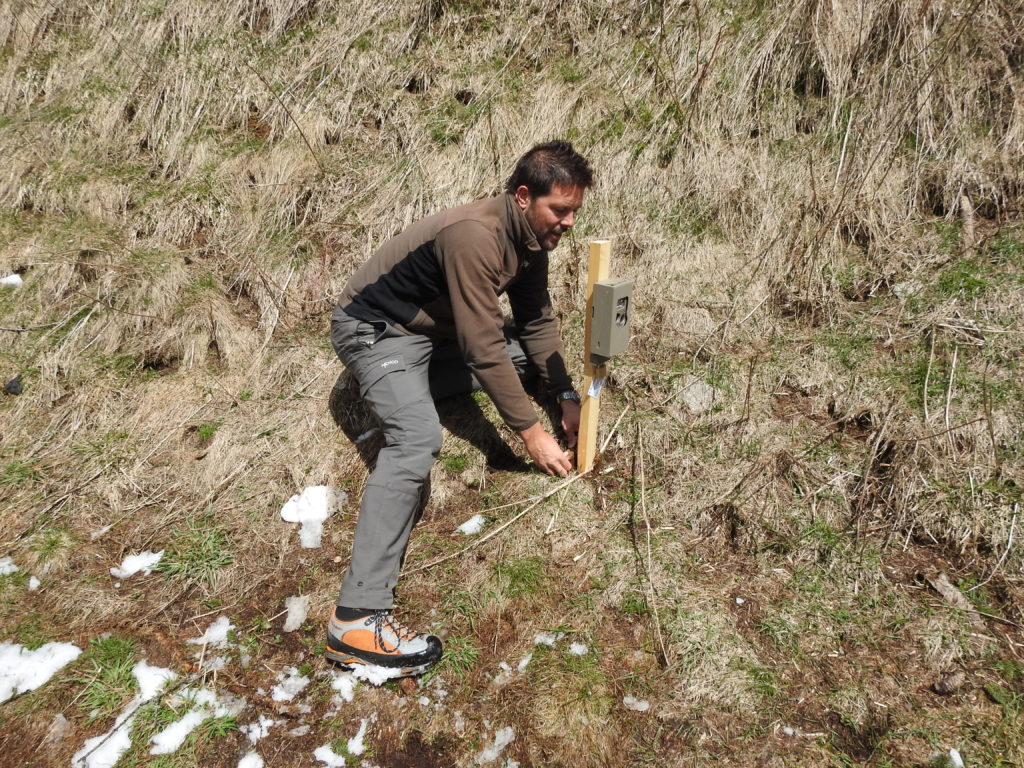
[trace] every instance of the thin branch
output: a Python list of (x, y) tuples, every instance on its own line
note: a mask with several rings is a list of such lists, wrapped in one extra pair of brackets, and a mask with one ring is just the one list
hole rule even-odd
[(950, 411), (951, 399), (957, 362), (958, 356), (958, 346), (954, 346), (953, 358), (952, 358), (946, 392), (944, 414), (944, 421), (947, 428), (946, 430), (947, 438), (951, 450), (955, 450), (955, 446), (951, 434)]
[(114, 306), (110, 303), (101, 298), (94, 297), (80, 290), (75, 290), (73, 293), (80, 295), (95, 303), (99, 304), (122, 314), (137, 317), (152, 319), (164, 324), (168, 324), (166, 319), (154, 315), (131, 312)]
[(9, 332), (20, 333), (43, 328), (47, 328), (59, 325), (62, 321), (31, 326), (16, 328), (8, 327), (0, 327), (0, 331), (5, 331)]
[(637, 430), (639, 462), (640, 496), (640, 505), (646, 529), (646, 556), (645, 567), (649, 597), (651, 615), (653, 616), (655, 632), (661, 652), (662, 661), (664, 666), (668, 666), (669, 662), (661, 626), (652, 574), (652, 535), (650, 522), (646, 506), (646, 494), (644, 452), (642, 429), (638, 426)]
[(891, 438), (892, 442), (911, 443), (922, 442), (945, 434), (974, 424), (985, 420), (983, 416), (978, 418), (953, 426), (948, 429), (926, 435), (922, 437), (914, 438)]
[(1013, 507), (1013, 514), (1006, 548), (990, 575), (983, 581), (964, 591), (970, 592), (980, 588), (990, 582), (1004, 562), (1012, 548), (1017, 517), (1018, 504), (1016, 502)]
[(584, 472), (573, 476), (560, 483), (554, 488), (538, 497), (533, 497), (535, 500), (529, 506), (502, 525), (458, 551), (436, 559), (416, 568), (404, 572), (405, 576), (431, 568), (442, 563), (459, 557), (470, 550), (482, 544), (505, 530), (538, 506), (541, 502), (590, 473)]
[(247, 62), (243, 60), (242, 65), (258, 78), (272, 95), (285, 112), (289, 119), (296, 128), (307, 147), (311, 155), (319, 168), (322, 175), (326, 175), (326, 171), (306, 135), (285, 103), (260, 72), (259, 72)]
[(627, 406), (622, 411), (603, 442), (598, 453), (603, 453), (618, 427), (623, 418), (631, 406), (627, 404)]
[(934, 327), (931, 333), (929, 355), (922, 390), (922, 399), (924, 414), (924, 419), (926, 423), (929, 419), (928, 404), (928, 387), (934, 355), (935, 335)]

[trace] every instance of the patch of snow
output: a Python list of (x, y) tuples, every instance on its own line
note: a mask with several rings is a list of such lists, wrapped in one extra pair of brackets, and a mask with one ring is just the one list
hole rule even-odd
[(23, 279), (18, 273), (12, 273), (0, 279), (0, 286), (8, 288), (17, 288), (23, 286)]
[(326, 485), (308, 487), (301, 494), (292, 496), (283, 506), (280, 513), (284, 521), (302, 524), (299, 534), (301, 546), (305, 548), (320, 548), (324, 521), (334, 513), (347, 499), (347, 495)]
[(950, 748), (948, 755), (948, 763), (951, 768), (964, 768), (965, 764), (960, 754), (956, 748)]
[(492, 762), (498, 758), (503, 749), (515, 739), (514, 729), (510, 726), (498, 730), (495, 736), (494, 744), (484, 749), (477, 758), (477, 763), (482, 764)]
[(479, 533), (487, 522), (482, 514), (477, 514), (456, 528), (457, 531), (465, 535), (473, 535)]
[(784, 726), (782, 729), (783, 734), (789, 737), (792, 737), (796, 735), (796, 730), (789, 726)]
[(561, 632), (543, 632), (536, 635), (534, 642), (535, 645), (542, 645), (554, 646), (565, 634)]
[(492, 679), (492, 684), (498, 686), (503, 686), (507, 684), (513, 679), (514, 675), (512, 668), (507, 662), (501, 661), (498, 665), (500, 671)]
[(140, 693), (131, 700), (115, 721), (111, 729), (106, 733), (87, 740), (81, 749), (72, 758), (72, 768), (113, 768), (131, 745), (131, 729), (134, 723), (134, 717), (140, 706), (157, 695), (167, 682), (176, 678), (177, 674), (168, 669), (152, 666), (143, 660), (136, 663), (132, 671), (139, 685)]
[(367, 682), (375, 686), (379, 686), (391, 679), (397, 678), (402, 676), (402, 670), (387, 668), (375, 665), (366, 664), (353, 667), (351, 671), (352, 675), (357, 679)]
[(31, 591), (36, 591), (39, 587), (41, 585), (41, 581), (34, 575), (29, 577), (28, 584), (28, 589)]
[(213, 648), (225, 648), (230, 646), (230, 642), (228, 637), (229, 633), (234, 627), (230, 620), (227, 616), (221, 616), (209, 626), (204, 634), (200, 637), (187, 640), (187, 644), (200, 645), (207, 645)]
[(0, 558), (0, 575), (8, 575), (16, 572), (20, 570), (11, 557)]
[(111, 729), (106, 733), (87, 740), (81, 750), (72, 757), (72, 768), (112, 768), (131, 745), (130, 731), (134, 721), (134, 714), (140, 704), (134, 698), (125, 710), (119, 715)]
[(145, 551), (141, 553), (125, 557), (120, 567), (115, 567), (110, 569), (110, 573), (116, 578), (121, 579), (125, 579), (141, 571), (146, 575), (149, 575), (163, 557), (164, 550), (157, 552)]
[(293, 738), (298, 738), (307, 735), (311, 729), (309, 725), (302, 725), (288, 731), (288, 735)]
[(274, 687), (271, 692), (271, 697), (274, 701), (281, 702), (290, 701), (304, 689), (310, 682), (310, 678), (306, 676), (301, 675), (296, 668), (287, 668), (288, 674), (286, 678), (284, 674), (278, 674), (279, 684)]
[(738, 605), (742, 605), (746, 602), (744, 598), (740, 597), (736, 597), (734, 602)]
[(212, 714), (201, 710), (192, 710), (175, 722), (169, 725), (150, 739), (152, 746), (149, 754), (156, 755), (175, 753), (190, 733)]
[(141, 660), (134, 666), (132, 671), (139, 685), (140, 690), (139, 697), (142, 703), (148, 701), (157, 695), (168, 682), (177, 678), (177, 674), (169, 669), (149, 665), (145, 660)]
[(365, 745), (364, 738), (368, 722), (368, 719), (362, 719), (357, 735), (347, 741), (347, 749), (350, 754), (360, 756), (365, 750)]
[(419, 706), (428, 707), (431, 703), (430, 698), (426, 696), (421, 696), (418, 700)]
[(9, 643), (0, 643), (0, 702), (4, 702), (16, 695), (37, 689), (48, 681), (54, 674), (81, 654), (81, 649), (69, 643), (48, 643), (35, 650), (29, 650), (20, 645)]
[(628, 695), (623, 698), (623, 705), (629, 710), (639, 712), (647, 712), (650, 708), (650, 703), (645, 700), (638, 699), (630, 695)]
[(333, 678), (331, 683), (332, 689), (338, 692), (339, 696), (347, 702), (353, 701), (355, 688), (357, 685), (357, 680), (351, 671), (339, 671), (331, 670)]
[(191, 732), (207, 719), (215, 716), (220, 717), (237, 714), (244, 705), (244, 699), (222, 703), (214, 693), (206, 689), (192, 690), (187, 688), (175, 696), (172, 705), (178, 703), (192, 708), (182, 717), (149, 739), (153, 746), (149, 753), (153, 755), (169, 754), (177, 751)]
[(255, 744), (261, 739), (267, 736), (271, 727), (281, 724), (283, 721), (275, 720), (265, 715), (260, 715), (259, 719), (257, 722), (246, 725), (240, 727), (240, 731), (246, 736), (251, 744)]
[(518, 671), (521, 672), (525, 670), (525, 669), (532, 659), (532, 653), (528, 653), (523, 659), (521, 659), (517, 666)]
[(102, 536), (110, 530), (113, 526), (113, 524), (110, 524), (94, 531), (90, 535), (90, 540), (95, 540)]
[(586, 655), (589, 649), (586, 644), (578, 642), (572, 642), (567, 652), (572, 655), (581, 656)]
[(284, 601), (287, 613), (283, 628), (284, 632), (291, 632), (299, 629), (308, 616), (309, 602), (309, 596), (304, 595), (300, 596), (287, 597)]
[(217, 655), (219, 656), (210, 656), (203, 658), (200, 671), (204, 673), (219, 671), (223, 669), (228, 665), (229, 661), (226, 657)]
[(250, 751), (240, 759), (237, 768), (264, 768), (264, 762), (261, 756), (254, 751)]
[(314, 750), (314, 757), (328, 768), (343, 768), (346, 764), (345, 756), (335, 754), (328, 743)]

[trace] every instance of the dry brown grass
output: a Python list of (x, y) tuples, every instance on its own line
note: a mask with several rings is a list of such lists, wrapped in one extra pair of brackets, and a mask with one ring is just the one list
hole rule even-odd
[[(374, 2), (80, 3), (10, 0), (0, 16), (0, 276), (18, 270), (26, 285), (0, 292), (0, 379), (21, 374), (25, 393), (0, 401), (0, 550), (44, 583), (31, 593), (21, 577), (3, 577), (2, 638), (26, 644), (61, 637), (85, 646), (104, 631), (136, 639), (149, 659), (190, 671), (192, 647), (181, 644), (221, 613), (232, 616), (253, 663), (234, 662), (207, 684), (248, 697), (246, 724), (276, 706), (256, 690), (287, 665), (324, 670), (315, 647), (351, 542), (353, 512), (373, 446), (348, 440), (370, 426), (356, 403), (330, 395), (340, 370), (326, 339), (327, 315), (347, 276), (379, 244), (419, 216), (498, 190), (515, 157), (538, 139), (569, 136), (599, 171), (574, 237), (555, 254), (552, 287), (573, 359), (579, 359), (586, 239), (614, 237), (614, 272), (637, 281), (631, 352), (613, 363), (601, 439), (627, 407), (598, 473), (553, 496), (493, 540), (424, 569), (467, 543), (451, 531), (478, 511), (495, 527), (552, 487), (537, 474), (487, 471), (481, 446), (493, 439), (494, 409), (455, 409), (402, 587), (404, 614), (446, 633), (453, 659), (421, 693), (366, 689), (332, 716), (325, 679), (309, 695), (311, 734), (294, 739), (277, 730), (257, 747), (273, 765), (307, 765), (314, 747), (355, 733), (360, 718), (378, 713), (367, 737), (379, 765), (471, 765), (501, 726), (517, 730), (504, 755), (525, 765), (926, 765), (934, 749), (957, 746), (972, 765), (1021, 762), (1022, 642), (1020, 301), (1024, 294), (1022, 28), (1021, 2), (645, 3)], [(65, 765), (83, 741), (110, 723), (87, 724), (70, 677), (0, 707), (0, 748), (24, 764)], [(107, 570), (138, 550), (180, 547), (184, 535), (219, 530), (226, 562), (208, 574), (135, 576), (116, 589)], [(287, 497), (320, 482), (346, 489), (351, 502), (327, 524), (322, 550), (304, 550), (277, 512)], [(980, 625), (943, 602), (924, 576), (944, 570), (984, 615)], [(532, 648), (532, 637), (546, 628), (570, 629), (591, 655)], [(311, 621), (296, 634), (279, 631), (285, 596), (310, 594)], [(234, 765), (247, 748), (239, 735), (199, 745), (215, 764)], [(716, 387), (716, 407), (699, 414), (686, 409), (683, 389), (698, 378)], [(72, 720), (73, 733), (57, 746), (35, 751), (56, 711)], [(509, 683), (494, 685), (501, 661), (514, 666), (532, 649), (537, 657)], [(947, 698), (929, 687), (958, 670), (967, 682)], [(415, 703), (439, 684), (450, 692), (442, 708)], [(626, 694), (651, 701), (647, 714), (623, 708)]]

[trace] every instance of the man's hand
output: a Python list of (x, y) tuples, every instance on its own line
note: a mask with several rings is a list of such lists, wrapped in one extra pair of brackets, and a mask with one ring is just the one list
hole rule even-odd
[(531, 458), (538, 467), (548, 474), (565, 477), (573, 467), (566, 453), (562, 451), (555, 439), (538, 423), (537, 423), (519, 433)]
[(565, 433), (569, 448), (575, 448), (578, 440), (578, 434), (581, 417), (581, 410), (580, 405), (573, 400), (568, 399), (560, 401), (561, 413), (561, 426)]

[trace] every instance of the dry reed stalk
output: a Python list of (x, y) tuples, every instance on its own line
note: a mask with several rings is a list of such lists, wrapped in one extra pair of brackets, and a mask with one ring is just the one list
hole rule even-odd
[(647, 495), (643, 435), (643, 431), (638, 424), (637, 433), (637, 448), (639, 459), (640, 506), (645, 526), (646, 548), (646, 554), (644, 562), (650, 605), (650, 609), (654, 622), (655, 634), (661, 653), (662, 665), (666, 667), (672, 665), (664, 640), (659, 613), (659, 606), (653, 580), (652, 569), (653, 554), (652, 543), (652, 531), (646, 503)]

